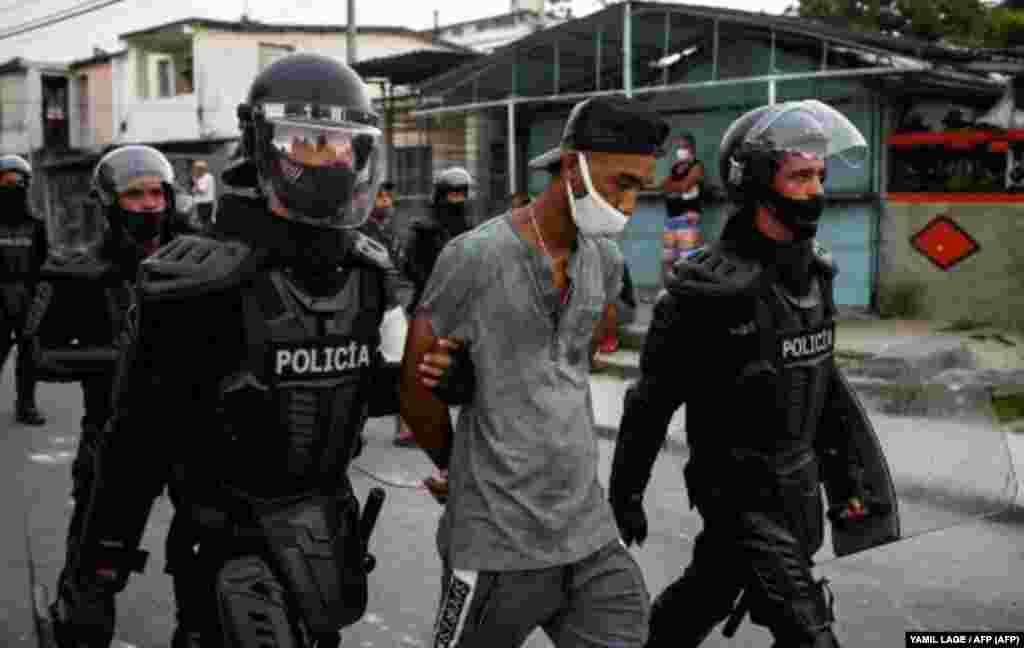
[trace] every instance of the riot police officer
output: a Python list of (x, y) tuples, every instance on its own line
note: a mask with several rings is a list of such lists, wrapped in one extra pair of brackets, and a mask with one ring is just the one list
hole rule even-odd
[(448, 242), (469, 228), (468, 211), (468, 201), (471, 188), (474, 183), (473, 178), (465, 168), (456, 166), (441, 171), (435, 175), (429, 215), (411, 221), (406, 243), (400, 253), (402, 257), (400, 261), (404, 274), (413, 284), (414, 292), (409, 308), (410, 316), (415, 309), (441, 251)]
[(176, 511), (168, 540), (168, 569), (173, 575), (178, 614), (173, 646), (336, 645), (339, 629), (361, 618), (367, 602), (366, 552), (369, 529), (346, 473), (367, 417), (397, 412), (397, 371), (385, 371), (378, 353), (380, 319), (392, 301), (388, 288), (389, 257), (381, 245), (356, 232), (371, 210), (380, 179), (381, 132), (364, 83), (349, 67), (321, 55), (297, 54), (276, 61), (257, 76), (239, 113), (245, 157), (221, 176), (225, 185), (212, 237), (181, 236), (142, 263), (138, 288), (137, 341), (124, 356), (115, 395), (115, 414), (103, 435), (95, 484), (82, 528), (80, 557), (56, 608), (62, 635), (106, 645), (113, 633), (115, 595), (146, 560), (139, 546), (153, 500), (166, 487)]
[(42, 382), (78, 382), (82, 386), (84, 410), (78, 447), (72, 467), (72, 496), (74, 505), (68, 529), (67, 566), (74, 562), (84, 506), (92, 487), (95, 457), (102, 429), (112, 414), (113, 383), (118, 355), (125, 341), (122, 336), (133, 301), (133, 287), (141, 260), (159, 244), (168, 242), (178, 233), (174, 221), (173, 167), (162, 153), (148, 146), (128, 145), (104, 154), (93, 171), (89, 199), (48, 214), (49, 255), (40, 272), (24, 335), (33, 354), (36, 377)]
[[(641, 358), (642, 378), (628, 390), (613, 462), (609, 494), (624, 541), (642, 543), (648, 532), (642, 497), (673, 412), (685, 401), (689, 458), (684, 474), (689, 499), (703, 518), (703, 528), (695, 541), (692, 560), (681, 577), (658, 596), (653, 606), (649, 647), (697, 646), (718, 622), (729, 616), (741, 590), (753, 621), (769, 628), (780, 648), (837, 647), (825, 585), (812, 577), (812, 558), (823, 542), (822, 469), (830, 501), (839, 501), (831, 517), (848, 524), (867, 514), (860, 476), (864, 467), (849, 453), (848, 444), (856, 398), (833, 362), (834, 319), (833, 284), (837, 266), (814, 240), (823, 208), (826, 157), (866, 150), (864, 138), (843, 116), (830, 107), (814, 100), (766, 106), (743, 115), (727, 131), (720, 146), (720, 170), (738, 210), (731, 216), (719, 241), (676, 263), (671, 281), (658, 301)], [(680, 371), (681, 340), (701, 354), (695, 359), (687, 350), (687, 372)]]
[[(0, 370), (5, 362), (15, 341), (20, 339), (32, 284), (35, 280), (36, 274), (46, 255), (46, 235), (44, 225), (33, 217), (28, 195), (32, 179), (32, 169), (27, 161), (16, 155), (0, 155)], [(29, 356), (20, 342), (15, 370), (15, 382), (16, 394), (15, 417), (18, 422), (30, 425), (43, 425), (46, 421), (37, 408), (35, 400), (35, 381)]]

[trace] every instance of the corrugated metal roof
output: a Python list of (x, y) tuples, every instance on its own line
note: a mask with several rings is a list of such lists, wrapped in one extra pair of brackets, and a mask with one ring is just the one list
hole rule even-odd
[(0, 65), (0, 73), (26, 71), (30, 69), (36, 69), (60, 74), (66, 71), (67, 65), (63, 63), (36, 61), (26, 59), (22, 57), (13, 57)]
[[(987, 56), (985, 51), (948, 46), (907, 37), (897, 37), (879, 33), (860, 32), (802, 18), (695, 5), (652, 2), (631, 2), (634, 21), (634, 49), (642, 34), (637, 33), (636, 22), (641, 16), (662, 15), (667, 12), (703, 21), (717, 21), (723, 26), (747, 27), (812, 41), (821, 41), (879, 57), (903, 57), (934, 66), (932, 75), (952, 73), (956, 66), (970, 63)], [(519, 62), (530, 59), (532, 52), (559, 45), (564, 57), (573, 52), (582, 53), (593, 48), (593, 34), (603, 33), (607, 52), (621, 52), (623, 12), (622, 4), (615, 4), (595, 13), (532, 34), (496, 50), (491, 54), (426, 80), (417, 86), (424, 95), (441, 95), (461, 85), (474, 82), (485, 98), (486, 91), (497, 92), (499, 84), (504, 97), (511, 92), (511, 68)], [(621, 74), (621, 56), (603, 54), (602, 59), (602, 74)], [(984, 75), (963, 70), (957, 73), (965, 76), (956, 80), (960, 83), (976, 80), (980, 86), (991, 86), (991, 81)], [(1016, 53), (1024, 63), (1024, 53)], [(573, 47), (573, 41), (586, 44)]]
[(352, 68), (364, 78), (379, 77), (387, 78), (392, 84), (401, 85), (415, 84), (435, 75), (438, 69), (450, 69), (482, 55), (472, 51), (457, 52), (421, 49), (412, 51), (357, 62)]
[[(287, 24), (265, 23), (253, 21), (226, 21), (195, 17), (175, 21), (127, 33), (121, 34), (121, 38), (128, 38), (160, 32), (175, 27), (188, 25), (197, 26), (227, 31), (259, 33), (289, 31), (315, 33), (344, 33), (348, 30), (346, 25), (317, 24)], [(358, 25), (357, 33), (370, 33), (404, 35), (415, 37), (422, 40), (433, 41), (432, 37), (406, 27), (392, 26)]]
[(118, 58), (127, 54), (127, 50), (119, 50), (114, 52), (103, 52), (88, 58), (73, 61), (67, 64), (69, 68), (77, 68), (95, 64), (105, 63), (115, 58)]

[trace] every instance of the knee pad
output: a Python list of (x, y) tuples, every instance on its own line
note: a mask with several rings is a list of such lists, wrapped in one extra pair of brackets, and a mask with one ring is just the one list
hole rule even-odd
[(792, 646), (796, 648), (831, 648), (839, 646), (830, 627), (835, 622), (834, 609), (834, 598), (825, 578), (814, 582), (811, 596), (801, 596), (785, 602), (781, 610), (777, 611), (777, 618), (759, 618), (756, 622), (769, 628), (776, 637), (776, 644), (781, 648)]
[(222, 567), (217, 577), (216, 587), (221, 627), (226, 648), (299, 648), (288, 616), (284, 588), (276, 578), (267, 564), (257, 556), (245, 556), (230, 561)]

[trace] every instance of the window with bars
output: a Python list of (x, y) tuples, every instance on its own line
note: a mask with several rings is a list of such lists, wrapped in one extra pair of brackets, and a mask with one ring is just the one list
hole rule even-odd
[(174, 85), (172, 61), (169, 59), (162, 59), (157, 62), (156, 72), (157, 70), (158, 97), (164, 98), (174, 96)]

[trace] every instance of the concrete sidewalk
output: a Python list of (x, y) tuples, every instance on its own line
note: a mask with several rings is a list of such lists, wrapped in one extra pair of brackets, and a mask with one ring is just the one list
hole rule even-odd
[[(1011, 406), (998, 408), (1011, 417), (1001, 422), (1017, 480), (1017, 503), (1024, 505), (1024, 397), (1024, 335), (1006, 330), (986, 329), (956, 330), (942, 323), (910, 320), (885, 320), (869, 316), (857, 315), (841, 319), (837, 324), (836, 356), (845, 373), (864, 398), (892, 398), (893, 390), (919, 390), (914, 405), (923, 409), (915, 414), (928, 416), (928, 424), (943, 425), (944, 412), (929, 411), (928, 389), (938, 390), (944, 399), (963, 401), (963, 395), (973, 394), (984, 405), (992, 397)], [(620, 334), (622, 349), (614, 354), (599, 356), (604, 367), (590, 375), (595, 417), (599, 436), (608, 439), (616, 439), (626, 389), (639, 377), (639, 353), (650, 317), (651, 305), (642, 303), (635, 322)], [(900, 462), (900, 468), (909, 467), (916, 475), (904, 476), (932, 486), (938, 469), (935, 463), (921, 462), (918, 469), (911, 460), (920, 447), (916, 440), (899, 439), (891, 450), (909, 458)], [(673, 417), (665, 447), (668, 452), (685, 453), (685, 405)], [(966, 437), (943, 444), (947, 454), (967, 451), (970, 438)], [(964, 457), (957, 455), (944, 458), (943, 462), (953, 466)], [(984, 498), (992, 497), (991, 488), (981, 487), (985, 492), (972, 494)]]

